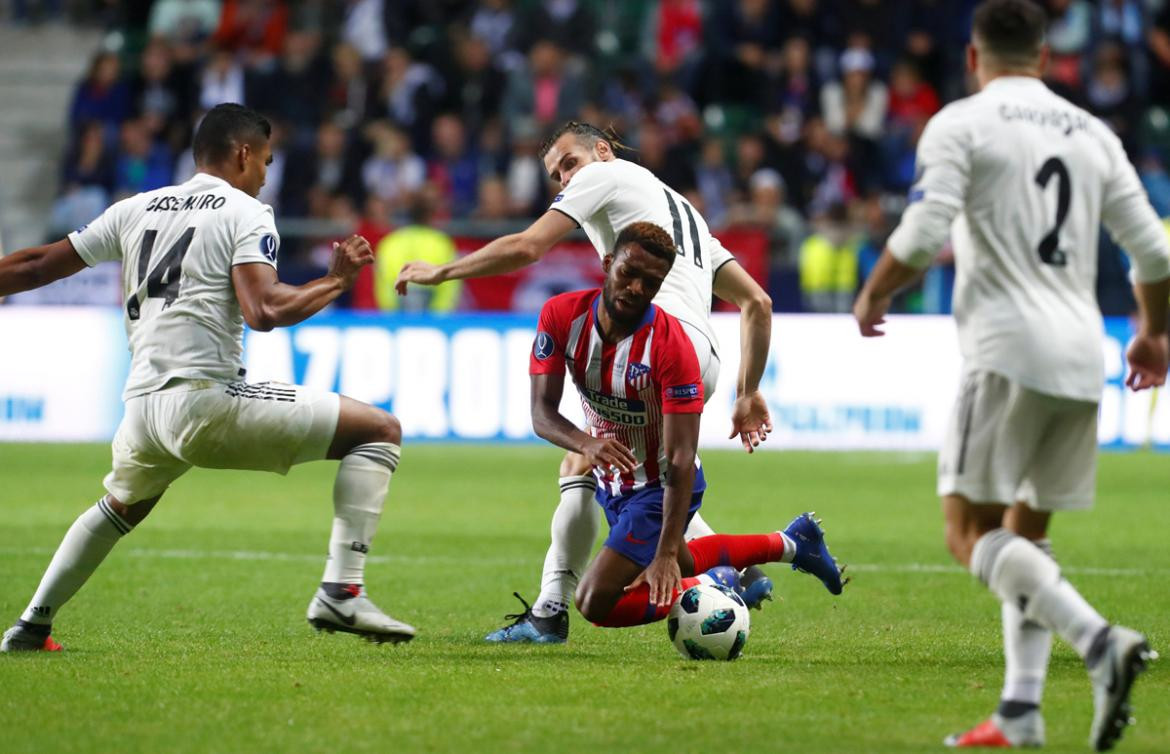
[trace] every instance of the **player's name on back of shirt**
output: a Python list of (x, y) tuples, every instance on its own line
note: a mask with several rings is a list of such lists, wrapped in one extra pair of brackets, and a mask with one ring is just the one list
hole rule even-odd
[(208, 209), (215, 210), (221, 209), (227, 202), (226, 196), (211, 193), (188, 196), (171, 196), (163, 195), (154, 197), (147, 205), (143, 211), (148, 212), (172, 212), (202, 210)]
[(1027, 124), (1056, 129), (1066, 136), (1071, 136), (1074, 132), (1087, 130), (1090, 122), (1088, 116), (1082, 112), (1057, 108), (1036, 108), (1025, 105), (1004, 103), (998, 107), (998, 114), (1005, 121), (1017, 121)]

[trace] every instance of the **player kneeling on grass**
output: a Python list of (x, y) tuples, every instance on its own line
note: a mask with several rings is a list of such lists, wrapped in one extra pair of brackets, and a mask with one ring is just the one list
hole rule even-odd
[[(531, 359), (533, 428), (540, 437), (589, 460), (599, 483), (597, 495), (611, 528), (603, 548), (587, 569), (574, 597), (582, 616), (598, 625), (616, 627), (642, 624), (663, 619), (682, 590), (701, 582), (693, 575), (711, 571), (710, 578), (733, 588), (738, 587), (738, 569), (767, 562), (787, 562), (818, 577), (834, 595), (842, 591), (841, 572), (825, 545), (821, 528), (809, 513), (798, 516), (785, 531), (759, 535), (712, 535), (684, 542), (684, 529), (701, 504), (705, 481), (697, 462), (697, 445), (704, 389), (694, 348), (679, 321), (651, 303), (678, 254), (671, 237), (654, 223), (636, 222), (623, 229), (602, 264), (607, 276), (602, 289), (567, 293), (550, 299), (542, 310)], [(590, 433), (583, 432), (559, 412), (567, 368), (580, 394)]]
[(193, 466), (286, 472), (294, 464), (327, 458), (341, 461), (333, 492), (335, 515), (324, 577), (308, 608), (308, 620), (317, 628), (355, 633), (377, 641), (408, 641), (416, 630), (384, 614), (366, 596), (362, 585), (365, 560), (400, 453), (401, 430), (394, 416), (340, 395), (275, 383), (244, 384), (241, 355), (244, 322), (258, 331), (296, 324), (310, 317), (351, 287), (360, 269), (374, 260), (368, 242), (355, 236), (335, 245), (328, 275), (299, 287), (280, 283), (276, 271), (278, 240), (271, 208), (256, 200), (271, 159), (269, 123), (257, 113), (237, 105), (219, 105), (207, 113), (193, 139), (197, 174), (186, 183), (140, 194), (117, 203), (88, 226), (55, 243), (18, 252), (0, 260), (0, 296), (41, 286), (103, 261), (123, 262), (125, 322), (132, 358), (124, 394), (125, 414), (113, 441), (113, 468), (103, 481), (108, 493), (79, 517), (64, 537), (26, 611), (3, 636), (0, 651), (61, 649), (50, 636), (51, 624), (61, 606), (87, 581), (115, 544), (149, 514), (170, 484)]

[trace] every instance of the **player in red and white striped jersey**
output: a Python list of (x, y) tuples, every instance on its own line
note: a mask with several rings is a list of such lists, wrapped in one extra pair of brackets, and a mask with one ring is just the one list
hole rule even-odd
[[(603, 262), (607, 277), (604, 288), (564, 294), (549, 300), (542, 310), (531, 357), (533, 427), (537, 435), (586, 458), (599, 481), (597, 496), (611, 528), (603, 549), (588, 568), (575, 594), (577, 607), (587, 619), (604, 626), (629, 626), (663, 618), (681, 590), (698, 582), (689, 576), (723, 565), (740, 569), (766, 562), (789, 562), (818, 576), (834, 594), (842, 590), (840, 571), (824, 546), (822, 533), (808, 514), (800, 515), (786, 531), (760, 535), (710, 535), (684, 544), (684, 529), (700, 506), (706, 484), (697, 460), (697, 443), (704, 395), (701, 374), (694, 347), (679, 320), (651, 303), (678, 254), (670, 236), (654, 223), (640, 222), (623, 228)], [(582, 431), (559, 412), (567, 370), (582, 399), (589, 432)]]

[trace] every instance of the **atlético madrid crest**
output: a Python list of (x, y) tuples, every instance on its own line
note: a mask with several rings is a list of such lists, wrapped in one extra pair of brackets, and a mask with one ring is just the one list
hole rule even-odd
[(634, 362), (629, 364), (627, 371), (627, 381), (631, 388), (635, 390), (642, 390), (649, 386), (650, 382), (650, 369), (647, 365), (640, 363)]

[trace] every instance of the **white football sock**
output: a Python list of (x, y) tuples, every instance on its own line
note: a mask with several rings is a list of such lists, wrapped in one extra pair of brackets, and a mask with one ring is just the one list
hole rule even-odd
[(1025, 617), (1051, 629), (1071, 644), (1081, 657), (1085, 658), (1095, 635), (1108, 624), (1060, 574), (1060, 569), (1053, 559), (1030, 542), (1003, 528), (998, 528), (983, 535), (976, 543), (972, 553), (970, 568), (1003, 602), (1017, 605)]
[(551, 543), (545, 559), (540, 593), (532, 608), (535, 617), (549, 617), (559, 612), (568, 610), (580, 578), (587, 566), (599, 529), (599, 505), (593, 500), (597, 482), (592, 475), (560, 477), (560, 501), (551, 522)]
[(364, 579), (364, 566), (370, 543), (376, 531), (392, 474), (399, 462), (401, 450), (398, 445), (390, 443), (367, 443), (353, 448), (341, 461), (333, 489), (334, 516), (328, 556), (322, 581), (347, 584), (362, 584)]
[(699, 512), (696, 511), (684, 533), (684, 537), (685, 541), (690, 541), (698, 538), (712, 535), (717, 533), (704, 521)]
[(49, 625), (62, 605), (66, 603), (91, 576), (122, 536), (130, 532), (133, 527), (114, 511), (103, 498), (81, 514), (70, 527), (54, 555), (29, 605), (21, 616), (21, 620), (36, 624)]
[[(1052, 645), (1052, 632), (1040, 624), (1026, 618), (1016, 604), (1004, 602), (1002, 606), (1002, 617), (1005, 663), (1005, 678), (1000, 700), (1028, 703), (1037, 705), (1041, 703)], [(1051, 557), (1051, 545), (1049, 539), (1041, 539), (1032, 543)]]

